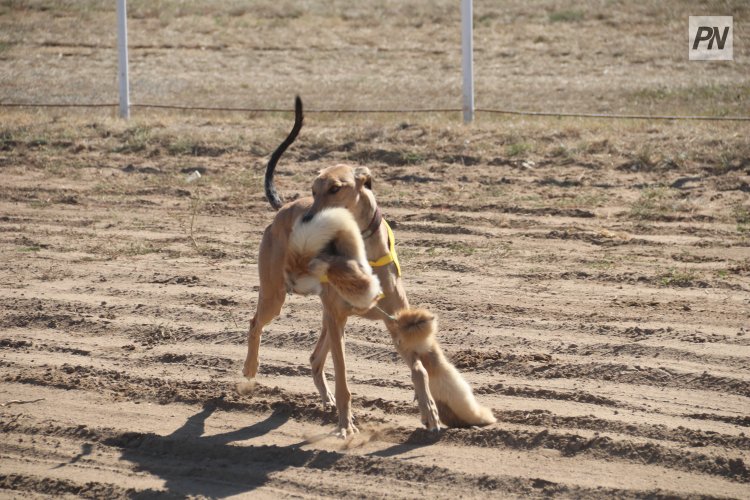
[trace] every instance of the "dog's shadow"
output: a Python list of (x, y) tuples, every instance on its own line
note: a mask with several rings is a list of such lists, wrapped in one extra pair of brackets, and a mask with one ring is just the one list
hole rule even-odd
[(131, 498), (151, 498), (164, 495), (182, 497), (194, 496), (216, 498), (252, 492), (271, 481), (270, 475), (290, 467), (301, 466), (314, 458), (310, 452), (300, 449), (307, 441), (286, 446), (266, 445), (233, 445), (234, 442), (260, 437), (284, 425), (289, 419), (288, 412), (278, 409), (265, 419), (247, 427), (220, 434), (204, 436), (206, 420), (218, 409), (212, 404), (206, 404), (202, 410), (187, 419), (185, 423), (169, 435), (162, 436), (151, 433), (128, 433), (105, 440), (105, 444), (122, 449), (121, 458), (134, 464), (136, 471), (148, 473), (162, 479), (164, 483), (162, 488), (135, 492), (131, 494)]
[[(404, 442), (394, 444), (388, 448), (370, 453), (369, 455), (384, 458), (388, 458), (414, 451), (416, 449), (433, 445), (439, 442), (442, 437), (442, 433), (429, 431), (423, 428), (419, 428), (411, 432)], [(415, 455), (409, 458), (417, 458)]]
[[(192, 496), (215, 498), (250, 493), (272, 482), (275, 474), (294, 467), (324, 470), (334, 469), (337, 462), (346, 455), (340, 452), (301, 448), (312, 441), (307, 440), (284, 446), (270, 444), (256, 445), (231, 443), (261, 437), (283, 426), (290, 418), (289, 412), (283, 407), (276, 408), (267, 418), (250, 426), (224, 433), (204, 436), (206, 420), (218, 409), (214, 403), (208, 403), (200, 411), (186, 420), (184, 424), (169, 435), (163, 436), (151, 433), (127, 433), (106, 439), (103, 443), (123, 450), (120, 458), (134, 464), (136, 472), (146, 472), (163, 480), (165, 484), (159, 489), (132, 492), (130, 498), (151, 498), (162, 495), (183, 497)], [(416, 430), (403, 442), (370, 454), (374, 457), (388, 458), (431, 445), (440, 440), (440, 435), (423, 430)]]

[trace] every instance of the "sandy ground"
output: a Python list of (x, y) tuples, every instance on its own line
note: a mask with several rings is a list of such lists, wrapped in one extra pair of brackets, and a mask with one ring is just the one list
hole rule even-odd
[[(286, 199), (306, 194), (317, 170), (340, 160), (371, 167), (375, 192), (395, 232), (409, 300), (440, 315), (440, 344), (499, 422), (482, 429), (449, 429), (435, 436), (421, 429), (409, 374), (381, 325), (354, 318), (347, 327), (346, 345), (353, 409), (360, 434), (345, 442), (331, 436), (336, 416), (322, 409), (311, 380), (308, 359), (319, 333), (320, 309), (317, 298), (291, 296), (262, 339), (259, 387), (253, 398), (237, 394), (247, 326), (257, 298), (257, 249), (262, 230), (273, 218), (260, 182), (267, 157), (291, 124), (291, 115), (145, 114), (126, 124), (105, 111), (3, 110), (0, 151), (0, 495), (6, 497), (304, 497), (483, 497), (748, 498), (750, 494), (750, 149), (746, 124), (611, 122), (583, 120), (485, 118), (468, 128), (445, 116), (308, 116), (303, 134), (280, 164), (277, 186)], [(44, 95), (31, 62), (60, 46), (29, 41), (39, 22), (48, 21), (54, 39), (106, 13), (56, 15), (40, 8), (22, 14), (2, 12), (3, 36), (16, 40), (0, 51), (4, 98)], [(720, 101), (730, 115), (747, 112), (747, 74), (735, 66), (722, 75), (727, 87), (666, 90), (657, 111), (701, 111)], [(361, 53), (325, 49), (351, 39), (366, 39), (369, 14), (330, 21), (337, 28), (282, 69), (291, 74), (315, 52), (357, 59)], [(247, 11), (211, 22), (228, 29), (212, 65), (237, 59), (233, 25), (253, 21)], [(618, 22), (650, 13), (635, 9), (600, 19), (587, 10), (579, 24), (597, 35)], [(200, 22), (190, 17), (150, 17), (142, 6), (142, 21), (180, 32)], [(266, 29), (288, 30), (311, 20), (305, 16), (278, 18), (271, 9)], [(446, 22), (441, 8), (424, 9), (424, 29)], [(677, 81), (688, 82), (680, 62), (666, 60), (666, 72)], [(446, 54), (427, 52), (429, 36), (411, 41), (424, 57), (438, 60)], [(486, 35), (499, 32), (500, 15), (482, 20)], [(631, 89), (618, 83), (618, 110), (625, 109)], [(55, 93), (74, 95), (77, 83), (64, 79)], [(549, 25), (552, 14), (525, 18), (527, 23)], [(317, 100), (320, 94), (314, 80), (299, 84)], [(521, 104), (530, 98), (522, 87), (510, 90)], [(528, 92), (554, 96), (555, 83)], [(95, 42), (67, 51), (101, 52)], [(378, 103), (374, 89), (361, 102), (368, 108)], [(569, 101), (577, 106), (587, 102), (584, 89)], [(141, 48), (136, 59), (167, 49)], [(185, 179), (196, 168), (204, 174), (197, 183)], [(273, 91), (286, 98), (288, 82)], [(286, 40), (283, 47), (305, 45), (299, 40)], [(88, 68), (92, 89), (101, 83)], [(247, 90), (262, 92), (263, 78)], [(528, 71), (544, 72), (546, 60)]]

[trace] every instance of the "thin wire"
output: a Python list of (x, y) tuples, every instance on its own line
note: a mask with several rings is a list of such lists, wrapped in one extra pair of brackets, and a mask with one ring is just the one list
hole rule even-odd
[(377, 305), (374, 305), (373, 308), (378, 310), (390, 320), (392, 321), (396, 321), (396, 317), (393, 315), (389, 314)]
[(696, 120), (719, 121), (750, 121), (750, 117), (740, 116), (716, 116), (694, 115), (653, 115), (619, 114), (587, 113), (543, 112), (512, 110), (478, 108), (474, 111), (493, 114), (504, 114), (530, 116), (546, 116), (569, 117), (597, 118), (614, 119), (640, 119), (663, 120)]
[[(460, 112), (460, 108), (423, 108), (421, 109), (363, 109), (359, 110), (345, 109), (305, 109), (305, 113), (315, 113), (320, 114), (324, 113), (339, 114), (365, 114), (388, 113), (437, 113)], [(254, 108), (232, 107), (201, 107), (174, 105), (145, 104), (131, 104), (131, 107), (184, 110), (224, 111), (270, 113), (290, 112), (292, 110), (287, 109), (271, 108)]]
[[(500, 114), (523, 116), (537, 116), (612, 119), (663, 120), (732, 121), (750, 121), (750, 117), (744, 116), (666, 115), (614, 114), (530, 111), (484, 108), (476, 108), (475, 113)], [(459, 108), (422, 108), (420, 109), (308, 109), (305, 113), (316, 114), (406, 114), (429, 113), (458, 113), (463, 111)], [(155, 104), (145, 103), (141, 104), (130, 104), (131, 108), (141, 108), (164, 109), (187, 111), (243, 112), (248, 113), (286, 113), (292, 111), (285, 108), (259, 108), (191, 106)], [(0, 103), (0, 107), (80, 108), (118, 107), (119, 103)]]
[(75, 103), (77, 104), (69, 103), (0, 103), (0, 107), (43, 107), (69, 108), (88, 107), (115, 107), (120, 105), (117, 103), (110, 104), (108, 103)]

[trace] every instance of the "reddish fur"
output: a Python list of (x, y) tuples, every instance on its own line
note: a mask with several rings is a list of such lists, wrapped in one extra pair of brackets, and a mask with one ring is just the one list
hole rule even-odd
[(311, 260), (316, 256), (314, 255), (310, 255), (293, 252), (289, 252), (286, 259), (284, 272), (288, 275), (294, 275), (298, 276), (310, 273), (309, 264)]
[(360, 296), (369, 292), (373, 276), (364, 272), (356, 260), (336, 256), (320, 258), (328, 265), (327, 274), (328, 281), (337, 291), (343, 297)]

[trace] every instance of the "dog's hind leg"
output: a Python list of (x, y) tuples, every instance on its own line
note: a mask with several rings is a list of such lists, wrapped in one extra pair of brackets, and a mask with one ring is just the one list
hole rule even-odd
[(258, 356), (261, 336), (263, 327), (279, 315), (284, 302), (285, 294), (275, 294), (269, 297), (261, 293), (256, 312), (250, 323), (248, 338), (248, 351), (243, 370), (243, 375), (247, 377), (256, 377), (259, 365)]
[(248, 381), (239, 385), (238, 390), (242, 393), (246, 394), (253, 391), (255, 383), (255, 378), (257, 374), (259, 365), (259, 350), (262, 331), (263, 327), (277, 316), (278, 316), (284, 303), (285, 295), (276, 293), (270, 296), (266, 295), (261, 292), (259, 296), (258, 305), (256, 312), (250, 323), (248, 335), (248, 349), (246, 358), (243, 368), (243, 374)]
[(251, 321), (248, 336), (248, 349), (243, 368), (243, 375), (247, 378), (246, 382), (237, 387), (242, 394), (252, 392), (254, 386), (259, 364), (258, 356), (263, 327), (279, 315), (286, 296), (282, 273), (277, 271), (282, 268), (282, 256), (278, 256), (278, 252), (274, 252), (272, 237), (268, 227), (265, 232), (261, 244), (258, 262), (260, 285), (257, 308), (254, 316)]
[(313, 380), (316, 387), (320, 394), (323, 406), (327, 409), (332, 406), (335, 406), (336, 402), (328, 387), (324, 370), (325, 362), (330, 348), (328, 335), (325, 323), (324, 322), (321, 333), (310, 359)]

